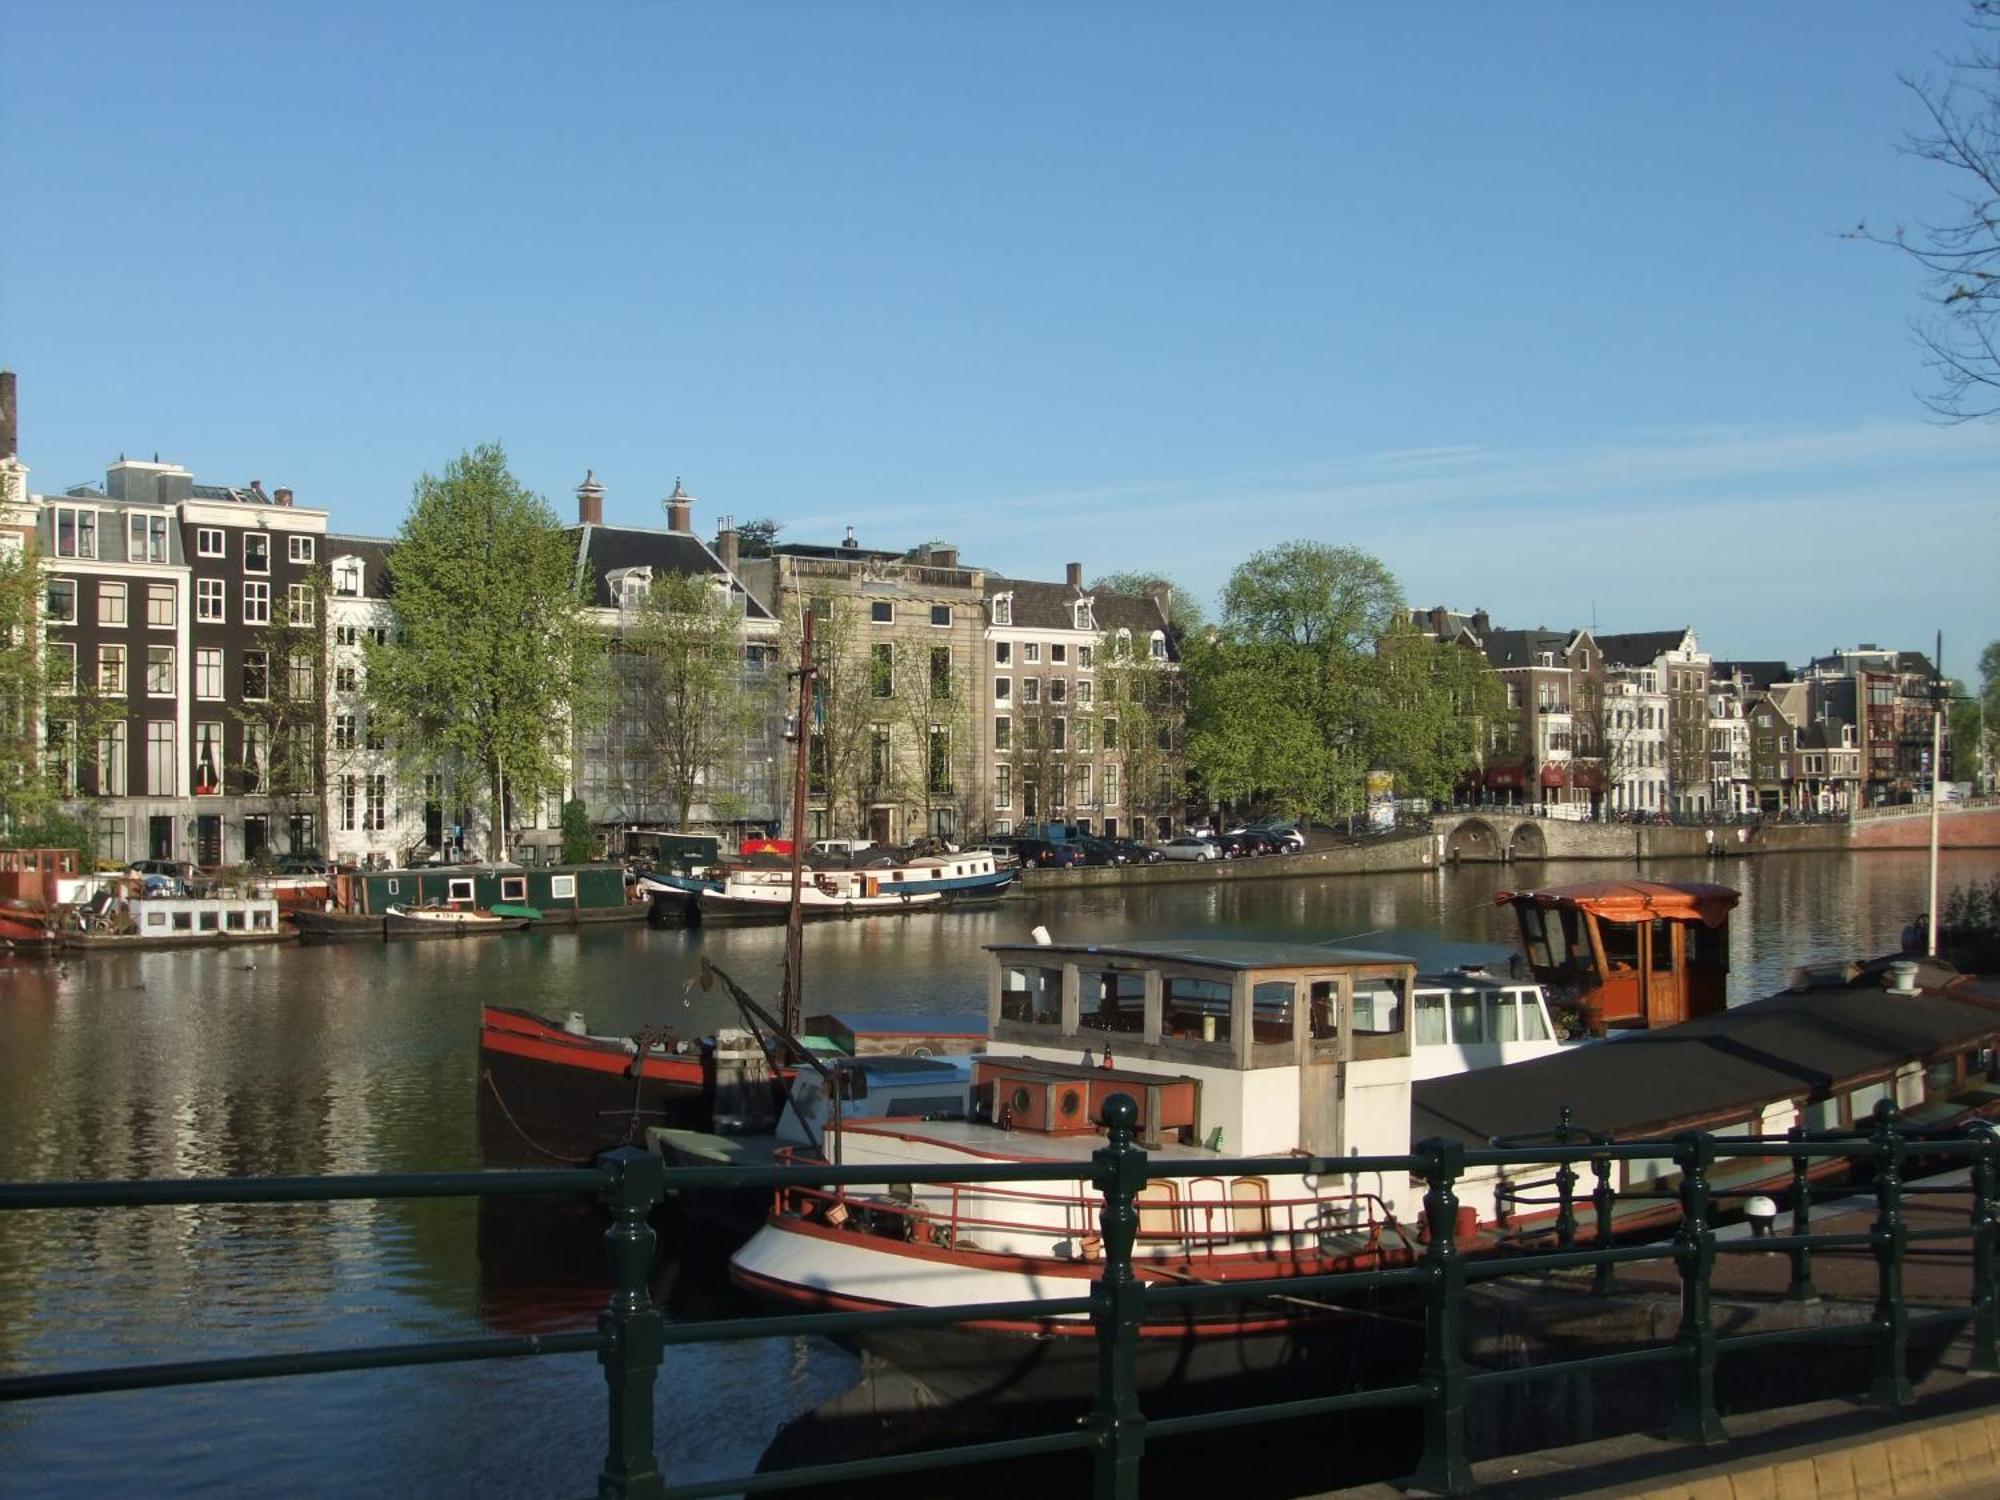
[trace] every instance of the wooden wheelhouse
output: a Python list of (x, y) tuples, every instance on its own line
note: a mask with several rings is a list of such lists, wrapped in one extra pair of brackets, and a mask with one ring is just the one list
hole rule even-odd
[(1619, 880), (1584, 883), (1545, 890), (1501, 893), (1495, 900), (1514, 907), (1530, 969), (1559, 999), (1579, 1006), (1588, 1031), (1599, 1036), (1609, 1029), (1646, 1029), (1671, 1025), (1725, 1009), (1728, 966), (1728, 916), (1740, 897), (1734, 889), (1714, 884)]

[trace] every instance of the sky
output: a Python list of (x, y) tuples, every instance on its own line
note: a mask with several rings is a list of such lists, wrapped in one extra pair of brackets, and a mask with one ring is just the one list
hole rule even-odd
[(1302, 537), (1380, 556), (1414, 604), (1486, 609), (1497, 624), (1627, 631), (1693, 626), (1716, 656), (1799, 660), (1857, 642), (1926, 650), (1942, 628), (1947, 669), (1967, 676), (1999, 621), (2000, 427), (1937, 425), (1916, 398), (1928, 379), (1909, 327), (1925, 306), (1916, 267), (1842, 232), (1947, 218), (1958, 183), (1897, 147), (1921, 116), (1898, 75), (1936, 74), (1967, 37), (1959, 0), (1774, 5), (1038, 3), (143, 4), (0, 0), (9, 83), (0, 93), (0, 364), (19, 372), (22, 457), (39, 492), (95, 481), (120, 453), (185, 463), (201, 482), (290, 486), (339, 530), (393, 534), (418, 476), (489, 439), (566, 520), (587, 467), (606, 486), (606, 520), (655, 526), (679, 476), (705, 535), (722, 515), (780, 520), (787, 540), (957, 544), (967, 562), (1018, 577), (1151, 570), (1210, 600), (1251, 552)]

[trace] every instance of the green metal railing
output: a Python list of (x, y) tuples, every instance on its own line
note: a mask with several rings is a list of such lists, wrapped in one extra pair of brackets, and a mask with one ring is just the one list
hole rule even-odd
[[(648, 1217), (671, 1190), (880, 1187), (883, 1167), (666, 1168), (656, 1155), (630, 1147), (608, 1153), (590, 1170), (0, 1185), (0, 1211), (595, 1192), (611, 1215), (606, 1237), (614, 1288), (593, 1332), (404, 1343), (0, 1377), (0, 1402), (235, 1380), (585, 1352), (596, 1353), (606, 1384), (606, 1455), (598, 1476), (598, 1496), (661, 1500), (775, 1491), (1072, 1451), (1090, 1456), (1099, 1500), (1133, 1500), (1140, 1492), (1140, 1462), (1150, 1443), (1221, 1429), (1362, 1409), (1418, 1408), (1423, 1447), (1412, 1485), (1452, 1497), (1474, 1491), (1467, 1445), (1467, 1401), (1475, 1390), (1508, 1382), (1661, 1363), (1676, 1370), (1671, 1432), (1693, 1445), (1723, 1438), (1715, 1390), (1720, 1357), (1776, 1343), (1863, 1338), (1875, 1348), (1869, 1396), (1889, 1408), (1910, 1404), (1909, 1343), (1913, 1327), (1934, 1320), (1971, 1321), (1973, 1368), (2000, 1371), (2000, 1141), (1983, 1125), (1951, 1134), (1909, 1132), (1885, 1100), (1864, 1132), (1614, 1142), (1563, 1122), (1544, 1144), (1479, 1147), (1431, 1139), (1406, 1156), (1250, 1158), (1204, 1163), (1206, 1174), (1339, 1177), (1408, 1173), (1423, 1179), (1427, 1240), (1414, 1264), (1386, 1269), (1219, 1283), (1148, 1283), (1133, 1268), (1141, 1189), (1152, 1179), (1176, 1174), (1135, 1144), (1136, 1104), (1119, 1094), (1105, 1104), (1107, 1139), (1086, 1168), (1040, 1163), (895, 1167), (898, 1184), (1088, 1181), (1102, 1196), (1102, 1264), (1087, 1297), (670, 1324), (648, 1292), (656, 1236)], [(1099, 1382), (1087, 1420), (1061, 1432), (670, 1486), (658, 1462), (653, 1422), (660, 1369), (677, 1346), (799, 1335), (835, 1336), (995, 1319), (1087, 1315), (1094, 1329)], [(1147, 1418), (1137, 1382), (1139, 1331), (1147, 1316), (1215, 1301), (1356, 1295), (1405, 1288), (1423, 1308), (1424, 1347), (1413, 1381), (1249, 1407)], [(1505, 1369), (1472, 1369), (1464, 1353), (1467, 1286), (1500, 1276), (1592, 1270), (1594, 1291), (1609, 1294), (1616, 1265), (1671, 1260), (1679, 1271), (1681, 1318), (1672, 1342)], [(1791, 1257), (1790, 1297), (1810, 1299), (1813, 1250), (1866, 1246), (1876, 1263), (1877, 1298), (1867, 1321), (1719, 1336), (1710, 1309), (1714, 1268), (1723, 1254), (1779, 1251)], [(1553, 1167), (1558, 1196), (1546, 1233), (1473, 1257), (1458, 1242), (1458, 1189), (1469, 1171), (1493, 1167), (1507, 1173)], [(1734, 1241), (1717, 1239), (1717, 1205), (1740, 1192), (1711, 1184), (1717, 1161), (1747, 1156), (1790, 1162), (1792, 1232)], [(1902, 1269), (1911, 1243), (1969, 1237), (1970, 1307), (1911, 1311), (1903, 1296)], [(1845, 1158), (1873, 1174), (1874, 1220), (1864, 1233), (1811, 1232), (1812, 1169)], [(1679, 1215), (1670, 1241), (1619, 1244), (1614, 1212), (1618, 1197), (1672, 1197)], [(1671, 1155), (1681, 1175), (1672, 1192), (1620, 1194), (1611, 1189), (1612, 1164)], [(1959, 1191), (1971, 1201), (1967, 1224), (1912, 1229), (1905, 1198), (1923, 1191)], [(1906, 1187), (1911, 1159), (1969, 1166), (1964, 1188)], [(1581, 1166), (1593, 1174), (1591, 1244), (1583, 1247), (1575, 1206)]]

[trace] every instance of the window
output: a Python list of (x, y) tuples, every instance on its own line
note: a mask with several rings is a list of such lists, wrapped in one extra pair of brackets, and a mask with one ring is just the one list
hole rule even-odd
[(1075, 684), (1076, 692), (1076, 701), (1079, 706), (1090, 706), (1093, 701), (1093, 685), (1091, 680), (1080, 680)]
[(59, 795), (74, 795), (77, 790), (77, 763), (74, 724), (69, 721), (51, 718), (45, 724), (44, 758), (48, 780)]
[(335, 667), (335, 687), (337, 692), (350, 693), (358, 691), (358, 669), (350, 664), (342, 664)]
[(1108, 718), (1103, 721), (1103, 748), (1108, 751), (1118, 749), (1118, 721), (1114, 718)]
[(994, 699), (996, 703), (1006, 703), (1010, 701), (1011, 695), (1011, 678), (1003, 676), (994, 678)]
[(1059, 716), (1050, 719), (1050, 749), (1060, 751), (1067, 749), (1067, 719)]
[(135, 562), (147, 562), (162, 563), (168, 561), (168, 521), (166, 516), (133, 514), (128, 517), (128, 560)]
[(1041, 679), (1034, 677), (1023, 678), (1023, 703), (1030, 705), (1038, 704), (1041, 700)]
[(99, 779), (98, 793), (107, 796), (122, 796), (127, 794), (127, 724), (122, 718), (106, 723), (100, 731), (97, 746)]
[(317, 696), (317, 677), (315, 660), (310, 652), (295, 652), (290, 654), (288, 688), (290, 697), (296, 702), (307, 702)]
[(147, 625), (153, 628), (172, 628), (176, 623), (176, 586), (172, 583), (149, 583), (147, 587)]
[(885, 723), (871, 726), (869, 772), (869, 787), (878, 792), (885, 789), (890, 775), (891, 753), (891, 741), (889, 728)]
[(270, 620), (270, 605), (271, 591), (269, 582), (246, 581), (243, 585), (243, 624), (268, 624)]
[(1116, 765), (1108, 764), (1103, 767), (1102, 780), (1102, 802), (1105, 807), (1115, 807), (1118, 802), (1119, 787), (1118, 782), (1119, 773)]
[(885, 643), (871, 647), (870, 678), (871, 695), (878, 698), (886, 698), (894, 696), (894, 649), (892, 645)]
[(359, 597), (362, 592), (362, 566), (358, 560), (347, 558), (337, 563), (333, 571), (333, 590), (335, 594), (344, 597)]
[(226, 534), (221, 528), (198, 528), (196, 534), (196, 552), (198, 557), (209, 558), (226, 558)]
[(176, 796), (178, 785), (176, 751), (176, 726), (172, 720), (147, 722), (147, 793), (156, 796)]
[(214, 700), (223, 698), (224, 654), (222, 648), (197, 648), (195, 657), (194, 686), (196, 698)]
[[(351, 774), (340, 777), (340, 796), (338, 818), (341, 831), (352, 832), (356, 827), (358, 778)], [(390, 882), (391, 893), (394, 893), (395, 882)]]
[(225, 585), (222, 579), (201, 578), (195, 581), (196, 595), (196, 618), (198, 622), (213, 623), (226, 623)]
[(933, 700), (949, 700), (952, 695), (952, 681), (951, 652), (949, 647), (933, 647), (930, 654), (930, 680), (931, 696)]
[(1114, 656), (1118, 659), (1129, 659), (1131, 652), (1131, 631), (1127, 628), (1120, 628), (1114, 639)]
[(173, 696), (175, 692), (175, 648), (170, 645), (152, 645), (147, 647), (147, 693), (153, 696)]
[(507, 902), (520, 902), (525, 903), (528, 899), (528, 884), (526, 876), (503, 876), (500, 881), (501, 899)]
[(75, 692), (77, 684), (77, 646), (70, 642), (49, 642), (47, 646), (45, 673), (46, 690), (57, 695)]
[(315, 538), (307, 535), (290, 535), (288, 539), (288, 561), (297, 564), (311, 564), (315, 559)]
[(996, 666), (1010, 666), (1012, 657), (1012, 647), (1010, 642), (995, 642), (994, 653), (994, 661)]
[(1067, 648), (1065, 643), (1052, 643), (1050, 647), (1049, 659), (1052, 664), (1064, 664), (1067, 660)]
[[(364, 748), (371, 751), (382, 751), (386, 749), (386, 736), (371, 717), (367, 722), (363, 737)], [(552, 828), (560, 826), (560, 806), (561, 798), (552, 798), (555, 805), (554, 812), (545, 825)]]
[(302, 626), (312, 626), (315, 620), (315, 602), (312, 585), (303, 583), (294, 583), (288, 587), (288, 615), (289, 623)]
[(98, 585), (98, 622), (100, 626), (121, 627), (127, 624), (127, 591), (125, 583), (100, 581)]
[(1078, 650), (1078, 657), (1077, 664), (1080, 670), (1091, 670), (1094, 665), (1094, 648), (1090, 645), (1079, 645)]
[(1040, 642), (1028, 642), (1023, 644), (1023, 661), (1028, 664), (1037, 664), (1041, 661), (1040, 652)]
[(576, 878), (573, 874), (551, 875), (551, 899), (573, 899), (576, 895)]
[(995, 767), (995, 808), (1003, 810), (1012, 808), (1012, 769), (1010, 765), (1003, 764)]
[(270, 539), (268, 535), (256, 532), (246, 532), (243, 538), (244, 572), (269, 574), (270, 569)]
[[(1009, 593), (994, 596), (991, 603), (992, 613), (992, 623), (997, 626), (1012, 625), (1012, 597)], [(1005, 650), (1004, 643), (1000, 649)], [(1005, 657), (999, 658), (1004, 661)]]
[(127, 658), (125, 646), (121, 644), (100, 646), (98, 656), (97, 686), (101, 692), (122, 694), (127, 691), (126, 672)]
[[(364, 828), (369, 831), (382, 831), (386, 826), (387, 778), (382, 773), (368, 777), (364, 815)], [(453, 899), (460, 899), (454, 889)], [(469, 892), (464, 899), (471, 899)], [(458, 882), (452, 882), (455, 888)], [(472, 882), (465, 882), (469, 887)]]
[(96, 538), (97, 510), (59, 505), (54, 510), (55, 552), (60, 557), (94, 559), (97, 555)]
[(333, 744), (336, 751), (352, 751), (356, 746), (356, 715), (352, 713), (339, 713), (333, 717)]
[(947, 605), (932, 605), (930, 612), (930, 622), (935, 627), (948, 627), (952, 624), (953, 618), (952, 606)]
[(1039, 750), (1042, 744), (1041, 719), (1031, 716), (1023, 720), (1022, 749), (1031, 751)]
[(1150, 641), (1150, 656), (1156, 660), (1164, 660), (1167, 654), (1164, 634), (1156, 631), (1152, 633)]
[(931, 794), (948, 795), (952, 790), (952, 783), (949, 728), (941, 725), (932, 725), (929, 730), (928, 743), (928, 787)]
[(894, 604), (890, 601), (875, 600), (870, 602), (870, 621), (874, 624), (894, 624)]
[(359, 636), (358, 627), (350, 624), (342, 624), (335, 627), (335, 640), (337, 645), (346, 646), (354, 646), (359, 644)]
[(269, 697), (269, 653), (261, 650), (247, 650), (243, 653), (242, 672), (242, 698), (251, 701), (263, 701)]
[(1088, 764), (1077, 766), (1074, 772), (1074, 795), (1076, 804), (1081, 807), (1090, 805), (1091, 793), (1092, 770)]
[(221, 770), (224, 763), (223, 746), (223, 728), (219, 722), (198, 723), (194, 726), (195, 740), (194, 791), (197, 796), (220, 795), (223, 789)]
[(45, 615), (48, 624), (74, 624), (77, 620), (77, 587), (74, 580), (63, 578), (52, 578), (48, 584), (45, 597)]
[(1074, 625), (1077, 630), (1090, 630), (1094, 628), (1092, 602), (1088, 600), (1079, 600), (1074, 607)]
[(1078, 752), (1089, 752), (1092, 748), (1092, 720), (1086, 717), (1079, 717), (1075, 722), (1074, 747)]
[(1068, 694), (1068, 680), (1060, 677), (1052, 677), (1048, 682), (1049, 700), (1052, 704), (1066, 703)]
[(999, 751), (1008, 751), (1011, 747), (1011, 720), (1009, 716), (1001, 715), (994, 718), (994, 750)]

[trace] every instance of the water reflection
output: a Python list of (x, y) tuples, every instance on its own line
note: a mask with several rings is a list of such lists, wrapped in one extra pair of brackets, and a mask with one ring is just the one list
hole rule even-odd
[[(705, 954), (758, 994), (775, 994), (784, 949), (781, 929), (743, 928), (691, 933), (628, 928), (466, 942), (112, 955), (65, 963), (0, 963), (0, 1179), (305, 1173), (451, 1169), (474, 1164), (478, 1007), (486, 1001), (587, 1014), (595, 1029), (621, 1031), (664, 1022), (694, 1033), (734, 1020), (723, 997), (687, 989)], [(217, 1207), (0, 1216), (0, 1368), (9, 1371), (589, 1324), (604, 1294), (601, 1223), (587, 1206), (552, 1216), (497, 1204), (391, 1202), (247, 1209)], [(587, 1356), (415, 1373), (321, 1377), (289, 1387), (233, 1387), (36, 1403), (0, 1412), (9, 1488), (44, 1495), (129, 1484), (164, 1493), (260, 1488), (308, 1494), (431, 1489), (529, 1495), (578, 1489), (596, 1469), (602, 1437), (602, 1381)], [(1421, 875), (1103, 889), (1032, 897), (981, 911), (814, 927), (808, 934), (808, 1010), (973, 1011), (984, 1005), (983, 946), (1046, 924), (1063, 937), (1266, 936), (1400, 950), (1422, 942), (1435, 963), (1514, 938), (1511, 915), (1492, 904), (1501, 889), (1635, 872), (1577, 865), (1466, 868)], [(1745, 892), (1732, 935), (1732, 1000), (1770, 993), (1799, 962), (1883, 951), (1925, 903), (1921, 853), (1650, 865), (1648, 877), (1724, 880)], [(778, 1421), (833, 1392), (849, 1374), (840, 1358), (785, 1341), (743, 1350), (675, 1351), (662, 1384), (662, 1450), (676, 1479), (746, 1468)], [(730, 1305), (719, 1261), (689, 1255), (664, 1267), (658, 1292), (677, 1316), (712, 1316)], [(2000, 871), (2000, 852), (1947, 854), (1944, 886)]]

